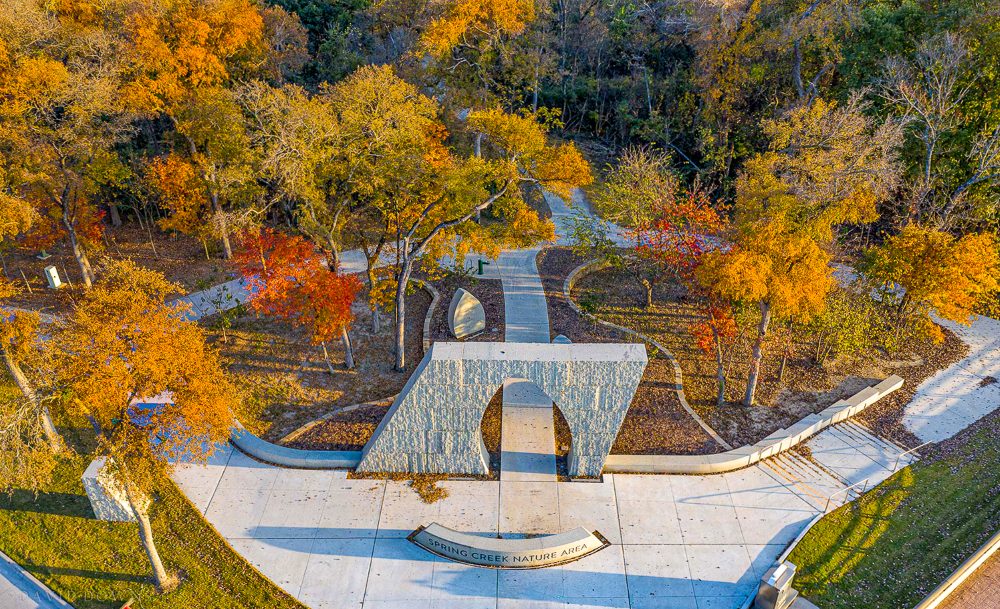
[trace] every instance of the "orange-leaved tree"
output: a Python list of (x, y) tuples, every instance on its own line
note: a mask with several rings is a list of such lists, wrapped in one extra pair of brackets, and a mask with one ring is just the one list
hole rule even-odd
[(928, 334), (937, 341), (944, 340), (940, 330), (930, 317), (932, 313), (961, 324), (968, 324), (977, 307), (1000, 291), (1000, 257), (997, 238), (989, 233), (969, 234), (959, 238), (941, 230), (910, 224), (883, 244), (868, 251), (861, 267), (865, 276), (880, 288), (883, 301), (895, 305), (897, 330), (909, 324)]
[(833, 284), (830, 254), (811, 238), (790, 233), (782, 226), (763, 225), (740, 234), (728, 249), (715, 250), (705, 255), (695, 274), (699, 283), (713, 296), (725, 300), (756, 305), (760, 311), (760, 319), (753, 348), (744, 403), (747, 407), (753, 404), (758, 381), (765, 340), (773, 317), (807, 320), (823, 309), (826, 295)]
[[(185, 319), (186, 306), (165, 304), (165, 297), (181, 291), (181, 287), (166, 280), (161, 274), (125, 260), (107, 263), (101, 279), (75, 307), (54, 338), (55, 360), (54, 372), (68, 396), (64, 404), (69, 415), (87, 415), (97, 432), (96, 455), (107, 455), (111, 474), (123, 490), (139, 525), (140, 538), (149, 559), (158, 589), (169, 588), (174, 581), (165, 568), (156, 549), (148, 512), (150, 491), (162, 482), (174, 459), (203, 460), (228, 439), (239, 403), (238, 392), (220, 365), (218, 356), (206, 343), (204, 332), (196, 323)], [(153, 405), (144, 401), (162, 396), (167, 398)]]
[(761, 315), (751, 359), (744, 405), (753, 405), (766, 338), (773, 317), (806, 321), (823, 310), (826, 295), (833, 285), (830, 252), (835, 231), (839, 225), (870, 222), (877, 219), (876, 203), (890, 196), (898, 180), (899, 169), (894, 152), (900, 136), (898, 123), (877, 124), (865, 114), (865, 104), (856, 96), (841, 106), (818, 99), (790, 110), (781, 118), (764, 124), (771, 141), (770, 149), (748, 160), (736, 183), (735, 217), (727, 242), (705, 256), (696, 274), (700, 285), (714, 297), (756, 305)]
[[(685, 193), (676, 193), (665, 201), (662, 206), (654, 210), (654, 220), (636, 231), (636, 248), (639, 258), (652, 266), (657, 277), (664, 276), (683, 285), (691, 285), (695, 270), (704, 254), (713, 248), (726, 223), (724, 218), (714, 209), (706, 193), (696, 188)], [(652, 306), (652, 284), (646, 281), (647, 306)]]
[(324, 268), (324, 256), (312, 243), (301, 237), (265, 228), (243, 234), (235, 261), (248, 284), (251, 306), (257, 311), (289, 320), (293, 325), (308, 328), (312, 343), (321, 346), (328, 369), (333, 373), (326, 343), (335, 338), (341, 338), (345, 351), (345, 368), (354, 368), (353, 350), (348, 330), (353, 319), (351, 307), (360, 288), (360, 280), (355, 276)]

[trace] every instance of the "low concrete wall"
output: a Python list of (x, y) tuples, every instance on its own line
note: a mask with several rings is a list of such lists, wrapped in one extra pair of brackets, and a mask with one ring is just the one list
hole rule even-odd
[(268, 442), (256, 436), (238, 424), (231, 435), (230, 441), (239, 449), (250, 456), (265, 462), (288, 467), (310, 469), (326, 469), (353, 468), (357, 466), (361, 458), (361, 451), (333, 451), (293, 449)]
[(810, 415), (788, 428), (776, 431), (757, 443), (722, 453), (706, 455), (609, 455), (606, 461), (604, 471), (615, 473), (709, 474), (738, 470), (786, 451), (826, 428), (856, 415), (883, 397), (903, 386), (903, 378), (893, 375), (874, 386), (866, 388), (845, 400), (840, 400), (821, 412)]
[(684, 392), (682, 371), (679, 364), (670, 350), (657, 341), (643, 334), (626, 327), (603, 320), (585, 311), (576, 304), (571, 293), (576, 281), (586, 272), (598, 270), (607, 266), (606, 262), (597, 259), (581, 264), (569, 274), (565, 280), (563, 289), (565, 299), (573, 310), (578, 314), (590, 319), (599, 324), (619, 331), (635, 337), (651, 345), (661, 353), (669, 360), (674, 370), (675, 383), (674, 387), (681, 405), (689, 414), (715, 442), (727, 450), (731, 450), (732, 446), (728, 443), (706, 422), (700, 417), (688, 403)]
[(1000, 530), (984, 544), (984, 545), (965, 561), (943, 582), (922, 601), (916, 605), (913, 609), (935, 609), (939, 606), (969, 577), (990, 558), (1000, 550)]

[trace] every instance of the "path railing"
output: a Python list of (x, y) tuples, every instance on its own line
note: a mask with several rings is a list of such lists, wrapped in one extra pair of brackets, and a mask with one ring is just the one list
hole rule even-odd
[(829, 513), (831, 504), (836, 497), (843, 493), (849, 494), (851, 490), (852, 490), (859, 486), (862, 486), (862, 490), (857, 496), (863, 495), (870, 481), (870, 478), (866, 478), (845, 488), (837, 491), (828, 496), (825, 508), (823, 514)]
[(911, 454), (915, 454), (918, 450), (927, 446), (934, 443), (933, 441), (928, 441), (918, 446), (900, 453), (897, 457), (893, 467), (891, 471), (894, 473), (899, 470), (899, 465), (902, 459), (906, 456)]

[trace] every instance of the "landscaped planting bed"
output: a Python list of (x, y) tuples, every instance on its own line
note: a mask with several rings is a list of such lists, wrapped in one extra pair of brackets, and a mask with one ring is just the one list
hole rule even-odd
[[(755, 406), (749, 409), (741, 405), (757, 322), (752, 315), (739, 328), (739, 335), (726, 356), (727, 381), (726, 402), (720, 407), (716, 405), (716, 360), (697, 348), (691, 329), (700, 319), (696, 304), (687, 298), (684, 289), (674, 284), (659, 284), (654, 288), (654, 306), (645, 309), (645, 291), (638, 281), (626, 272), (610, 267), (582, 274), (576, 282), (572, 298), (603, 320), (636, 330), (660, 342), (672, 352), (682, 368), (684, 389), (689, 404), (725, 439), (734, 446), (751, 444), (893, 374), (904, 377), (906, 391), (901, 397), (895, 396), (866, 415), (866, 421), (880, 433), (903, 443), (912, 444), (913, 439), (898, 422), (901, 410), (918, 384), (935, 372), (960, 359), (965, 353), (965, 346), (949, 332), (943, 345), (917, 340), (908, 342), (900, 353), (828, 362), (824, 365), (813, 364), (813, 343), (778, 323), (772, 324), (772, 338), (765, 348)], [(557, 255), (563, 264), (543, 262), (543, 266), (562, 267), (550, 273), (556, 278), (582, 261), (566, 250)], [(581, 329), (589, 328), (587, 320), (574, 320), (569, 312), (556, 312), (564, 327)], [(782, 355), (787, 357), (784, 370), (779, 381)]]
[(1000, 410), (995, 412), (952, 438), (938, 445), (913, 466), (905, 468), (851, 504), (847, 504), (823, 518), (805, 536), (788, 558), (799, 567), (794, 586), (822, 609), (894, 609), (914, 607), (1000, 528)]
[[(254, 430), (270, 441), (277, 441), (305, 423), (334, 412), (343, 407), (390, 397), (399, 392), (423, 356), (422, 337), (423, 323), (431, 298), (423, 289), (415, 289), (407, 298), (407, 371), (394, 371), (394, 342), (392, 321), (385, 318), (377, 335), (372, 333), (371, 316), (363, 293), (353, 307), (356, 317), (350, 333), (353, 342), (356, 368), (350, 371), (343, 367), (344, 349), (340, 340), (326, 344), (334, 369), (330, 373), (320, 347), (311, 344), (305, 330), (293, 327), (288, 323), (244, 310), (236, 311), (227, 318), (215, 316), (202, 320), (212, 343), (220, 350), (223, 362), (248, 394), (250, 410), (255, 410), (263, 425)], [(330, 443), (323, 449), (353, 445), (359, 441), (359, 430), (371, 420), (373, 412), (369, 409), (345, 415), (350, 425), (336, 424), (342, 434), (331, 435), (318, 431)]]
[[(675, 392), (674, 367), (667, 358), (647, 346), (650, 359), (642, 380), (611, 452), (615, 454), (705, 454), (722, 450), (682, 407)], [(593, 323), (577, 314), (564, 299), (563, 288), (566, 276), (584, 261), (565, 248), (549, 248), (542, 251), (538, 259), (538, 267), (546, 294), (552, 336), (563, 334), (575, 342), (637, 342), (636, 338)]]

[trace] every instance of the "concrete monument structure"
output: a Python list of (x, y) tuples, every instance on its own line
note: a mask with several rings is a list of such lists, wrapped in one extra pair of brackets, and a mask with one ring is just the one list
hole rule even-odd
[(559, 406), (572, 434), (569, 458), (570, 476), (599, 476), (648, 362), (645, 347), (640, 344), (566, 344), (454, 343), (438, 342), (427, 353), (365, 447), (357, 472), (380, 472), (488, 474), (488, 458), (481, 431), (481, 420), (490, 399), (507, 379), (529, 379)]
[(55, 266), (51, 265), (44, 268), (44, 272), (48, 285), (50, 289), (58, 289), (63, 284), (59, 276), (58, 271)]
[(469, 292), (460, 287), (455, 293), (450, 304), (448, 314), (449, 329), (454, 337), (460, 339), (477, 334), (485, 330), (486, 325), (484, 308), (479, 300)]

